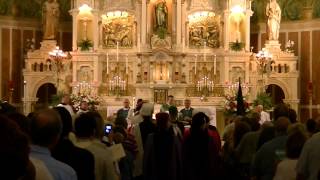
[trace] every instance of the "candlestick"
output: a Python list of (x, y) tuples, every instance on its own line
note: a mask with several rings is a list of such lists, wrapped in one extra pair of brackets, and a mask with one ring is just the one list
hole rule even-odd
[(116, 52), (117, 56), (117, 63), (119, 60), (119, 42), (117, 40), (117, 48)]
[(206, 51), (205, 53), (206, 49), (206, 42), (204, 42), (204, 60), (206, 63)]
[(126, 56), (126, 66), (125, 69), (126, 67), (125, 71), (126, 69), (126, 74), (128, 74), (128, 53)]
[(216, 75), (216, 61), (217, 57), (218, 56), (214, 55), (214, 75)]
[(107, 74), (109, 74), (109, 56), (107, 52)]
[(195, 55), (195, 76), (197, 73), (197, 55)]

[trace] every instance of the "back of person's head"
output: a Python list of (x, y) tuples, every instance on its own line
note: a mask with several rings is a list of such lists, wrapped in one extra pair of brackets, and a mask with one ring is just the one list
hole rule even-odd
[(290, 120), (286, 117), (282, 116), (283, 117), (280, 117), (276, 120), (274, 124), (275, 126), (275, 128), (277, 135), (282, 135), (287, 134), (287, 130), (290, 124)]
[(95, 134), (97, 138), (102, 138), (104, 135), (104, 121), (102, 117), (99, 112), (93, 111), (91, 111), (87, 113), (87, 115), (92, 116), (94, 117), (96, 125), (96, 129), (94, 130), (96, 130)]
[(195, 114), (192, 118), (191, 129), (191, 133), (196, 132), (200, 132), (205, 130), (206, 128), (207, 123), (209, 122), (209, 118), (206, 114), (202, 112), (199, 112)]
[(260, 129), (260, 122), (259, 124), (260, 118), (260, 113), (255, 112), (253, 113), (252, 113), (250, 118), (249, 118), (248, 122), (250, 126), (252, 131), (256, 131)]
[(115, 126), (112, 131), (113, 131), (113, 138), (116, 144), (121, 143), (124, 141), (127, 136), (127, 134), (124, 128), (120, 126)]
[(305, 142), (306, 142), (307, 138), (305, 134), (299, 131), (295, 131), (295, 132), (289, 135), (287, 140), (286, 147), (286, 153), (288, 158), (293, 159), (298, 159), (300, 155)]
[(237, 146), (240, 142), (243, 136), (250, 131), (250, 126), (247, 122), (247, 120), (240, 120), (242, 121), (238, 121), (235, 123), (234, 136), (234, 147), (238, 147)]
[(56, 111), (50, 109), (46, 109), (36, 112), (34, 115), (30, 120), (30, 134), (33, 144), (45, 147), (49, 147), (54, 146), (56, 142), (57, 143), (62, 131), (62, 124), (61, 119), (59, 115)]
[(288, 117), (289, 115), (289, 108), (286, 104), (282, 103), (283, 104), (279, 104), (274, 108), (273, 115), (274, 113), (274, 118), (275, 122), (279, 117), (285, 116), (283, 117)]
[(6, 117), (0, 115), (0, 166), (1, 178), (6, 179), (15, 180), (19, 179), (27, 173), (27, 169), (29, 162), (29, 154), (30, 150), (27, 136), (21, 131), (17, 124), (10, 120)]
[(143, 103), (143, 104), (140, 110), (140, 115), (144, 117), (152, 117), (154, 110), (154, 105), (150, 103)]
[(275, 137), (275, 127), (273, 126), (267, 126), (263, 127), (259, 137), (257, 145), (257, 149), (255, 150), (259, 150), (262, 145), (271, 140)]
[(94, 117), (87, 114), (88, 113), (82, 113), (84, 114), (79, 114), (81, 115), (77, 117), (75, 121), (75, 133), (77, 137), (82, 138), (89, 138), (95, 136), (96, 122)]
[(156, 116), (156, 122), (157, 126), (160, 130), (167, 129), (169, 125), (169, 114), (162, 112), (161, 113), (157, 113)]
[(306, 137), (307, 135), (307, 134), (305, 126), (301, 123), (297, 123), (299, 122), (289, 125), (287, 132), (288, 136), (295, 133), (296, 132), (300, 132), (304, 134)]
[(8, 103), (9, 102), (4, 101), (0, 101), (0, 114), (8, 114), (17, 112), (15, 107)]
[(297, 114), (295, 110), (291, 109), (289, 109), (288, 112), (288, 117), (291, 123), (296, 123), (297, 121)]
[(170, 118), (171, 121), (175, 121), (176, 120), (178, 115), (178, 111), (177, 107), (173, 106), (170, 106), (168, 110), (169, 110), (169, 114)]
[(20, 113), (16, 112), (15, 113), (11, 113), (7, 115), (7, 117), (15, 122), (20, 128), (24, 133), (29, 134), (30, 132), (30, 123), (28, 118), (24, 115)]
[(128, 127), (128, 123), (126, 119), (120, 118), (117, 117), (114, 122), (115, 125), (120, 127), (127, 128)]
[(306, 127), (308, 132), (312, 134), (316, 133), (317, 129), (317, 125), (315, 120), (313, 119), (308, 119), (306, 123)]
[(62, 121), (63, 128), (62, 129), (61, 137), (67, 137), (72, 130), (72, 118), (68, 110), (65, 109), (67, 108), (61, 107), (54, 107), (53, 109), (59, 114)]

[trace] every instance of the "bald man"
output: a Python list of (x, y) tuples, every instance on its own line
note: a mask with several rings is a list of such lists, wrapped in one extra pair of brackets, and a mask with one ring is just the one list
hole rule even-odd
[(265, 122), (269, 122), (271, 121), (270, 116), (270, 114), (269, 113), (264, 111), (264, 109), (263, 105), (258, 105), (256, 108), (256, 112), (260, 114), (260, 120), (259, 122), (261, 125), (265, 123)]

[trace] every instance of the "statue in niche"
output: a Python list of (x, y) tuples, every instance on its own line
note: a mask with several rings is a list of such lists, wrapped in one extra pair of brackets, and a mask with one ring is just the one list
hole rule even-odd
[(56, 39), (56, 37), (58, 29), (59, 19), (60, 15), (59, 4), (55, 1), (57, 0), (47, 0), (44, 4), (42, 10), (42, 14), (43, 32), (43, 39), (52, 40), (52, 39)]
[(162, 1), (157, 4), (156, 3), (155, 10), (156, 27), (157, 32), (158, 31), (161, 30), (162, 32), (162, 30), (166, 31), (167, 29), (168, 24), (166, 23), (168, 23), (167, 18), (168, 20), (168, 10), (166, 5), (166, 1), (164, 0), (162, 0)]
[(81, 82), (91, 82), (92, 78), (92, 74), (90, 68), (88, 67), (85, 67), (81, 68), (81, 69), (78, 75), (78, 80)]
[(269, 2), (266, 7), (267, 24), (267, 28), (268, 40), (278, 40), (279, 36), (280, 25), (281, 19), (281, 9), (279, 5), (276, 0), (269, 0)]
[(142, 77), (140, 72), (137, 73), (137, 78), (136, 83), (142, 83)]

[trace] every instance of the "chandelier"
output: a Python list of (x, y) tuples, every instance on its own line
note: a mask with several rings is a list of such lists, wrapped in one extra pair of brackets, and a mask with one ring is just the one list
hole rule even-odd
[[(64, 53), (60, 48), (59, 50), (59, 46), (56, 46), (56, 48), (48, 53), (49, 55), (50, 60), (52, 60), (55, 68), (54, 68), (56, 72), (56, 81), (57, 89), (59, 88), (60, 74), (63, 69), (63, 60), (70, 58), (71, 55), (69, 54)], [(50, 62), (49, 62), (50, 64), (52, 63)]]
[(268, 73), (268, 75), (271, 71), (271, 63), (273, 63), (273, 59), (272, 61), (273, 56), (272, 55), (267, 49), (264, 48), (256, 54), (256, 60), (258, 67), (258, 69), (262, 75), (266, 73)]

